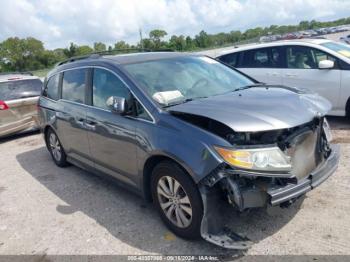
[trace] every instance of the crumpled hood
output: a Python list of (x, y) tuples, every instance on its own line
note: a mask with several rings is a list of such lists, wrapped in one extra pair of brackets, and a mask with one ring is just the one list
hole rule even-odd
[(228, 126), (237, 132), (248, 132), (263, 131), (295, 127), (310, 121), (317, 116), (323, 116), (330, 111), (331, 105), (327, 100), (316, 94), (306, 93), (295, 91), (287, 88), (273, 87), (255, 87), (234, 92), (228, 94), (215, 96), (207, 98), (194, 100), (186, 103), (173, 106), (169, 108), (169, 112), (176, 112), (187, 113), (202, 116), (216, 120)]

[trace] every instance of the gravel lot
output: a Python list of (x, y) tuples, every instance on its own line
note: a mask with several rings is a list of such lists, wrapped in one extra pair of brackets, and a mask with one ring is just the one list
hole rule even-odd
[[(200, 254), (230, 256), (240, 254), (239, 252), (221, 249), (204, 241), (190, 242), (178, 238), (171, 234), (161, 222), (152, 205), (144, 203), (143, 200), (116, 185), (73, 166), (62, 169), (55, 166), (46, 149), (40, 134), (36, 133), (9, 138), (0, 142), (0, 254), (179, 254)], [(342, 155), (340, 166), (336, 174), (314, 191), (309, 192), (305, 198), (288, 209), (264, 210), (255, 210), (239, 216), (230, 210), (225, 211), (231, 218), (230, 224), (239, 232), (247, 236), (256, 243), (246, 254), (314, 254), (350, 254), (350, 184), (349, 169), (350, 147), (350, 121), (343, 118), (330, 118), (330, 122), (336, 142), (341, 143)]]

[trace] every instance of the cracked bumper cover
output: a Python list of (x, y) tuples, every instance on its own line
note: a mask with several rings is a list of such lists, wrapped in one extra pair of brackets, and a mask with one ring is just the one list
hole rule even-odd
[(334, 173), (337, 169), (340, 156), (340, 145), (332, 145), (332, 151), (329, 157), (316, 169), (308, 176), (296, 184), (290, 184), (286, 186), (277, 188), (271, 188), (267, 190), (267, 194), (269, 195), (270, 199), (270, 204), (274, 206), (280, 204), (289, 200), (294, 199), (302, 195), (323, 183), (326, 179)]
[[(212, 187), (207, 185), (201, 184), (199, 188), (203, 201), (204, 213), (201, 226), (201, 232), (202, 238), (216, 245), (231, 249), (248, 249), (253, 243), (247, 237), (238, 235), (228, 228), (222, 226), (220, 219), (218, 217), (220, 213), (219, 208), (219, 201), (223, 201), (212, 191)], [(332, 145), (331, 147), (332, 151), (328, 158), (307, 177), (295, 184), (291, 183), (284, 186), (266, 188), (264, 195), (268, 195), (266, 204), (277, 205), (295, 199), (316, 187), (326, 180), (330, 176), (335, 172), (338, 166), (340, 155), (340, 145)], [(262, 207), (264, 202), (265, 201), (261, 201)], [(245, 201), (244, 196), (243, 197), (243, 202)]]

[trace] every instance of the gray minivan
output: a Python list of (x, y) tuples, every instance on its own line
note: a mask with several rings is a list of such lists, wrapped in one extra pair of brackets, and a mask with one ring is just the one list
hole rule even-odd
[(281, 205), (286, 206), (323, 182), (336, 171), (339, 158), (339, 147), (330, 144), (331, 135), (325, 115), (330, 109), (329, 102), (317, 95), (306, 93), (294, 88), (262, 84), (232, 68), (206, 56), (171, 52), (151, 52), (121, 55), (93, 55), (62, 62), (49, 73), (45, 81), (42, 95), (39, 100), (39, 119), (47, 147), (56, 165), (63, 167), (70, 163), (98, 174), (106, 174), (116, 179), (121, 183), (154, 203), (164, 223), (178, 236), (189, 239), (202, 238), (221, 247), (240, 249), (248, 248), (251, 243), (247, 238), (240, 236), (223, 225), (219, 207), (227, 203), (239, 211), (255, 208)]

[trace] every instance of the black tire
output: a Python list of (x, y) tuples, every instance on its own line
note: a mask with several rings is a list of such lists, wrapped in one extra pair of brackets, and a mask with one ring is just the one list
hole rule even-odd
[[(61, 167), (65, 167), (69, 165), (66, 159), (66, 154), (62, 145), (56, 133), (50, 128), (46, 133), (46, 139), (47, 147), (50, 153), (53, 160), (57, 166)], [(52, 137), (53, 138), (54, 137), (55, 138), (57, 142), (53, 145)], [(59, 146), (60, 154), (57, 154), (56, 150), (55, 152), (55, 147), (57, 150)]]
[[(152, 171), (151, 186), (152, 196), (154, 204), (160, 215), (162, 220), (170, 230), (178, 236), (187, 239), (198, 239), (201, 237), (200, 230), (203, 213), (203, 206), (201, 197), (198, 188), (187, 173), (178, 165), (170, 161), (165, 161), (158, 164)], [(175, 196), (178, 195), (177, 203), (173, 204), (175, 200), (170, 200), (164, 204), (166, 205), (172, 201), (172, 205), (176, 205), (175, 209), (173, 212), (174, 221), (180, 217), (183, 218), (183, 214), (186, 214), (186, 219), (180, 219), (182, 226), (182, 227), (177, 226), (174, 222), (169, 219), (161, 206), (163, 195), (158, 193), (158, 183), (166, 182), (169, 177), (180, 184), (175, 191)], [(188, 219), (189, 213), (185, 212), (186, 208), (190, 207), (192, 212), (191, 219)], [(189, 204), (182, 202), (185, 197)], [(182, 213), (182, 216), (178, 216), (177, 211)], [(187, 221), (188, 223), (182, 223), (183, 221)], [(164, 200), (168, 200), (165, 196)], [(169, 211), (170, 207), (166, 210)], [(168, 181), (166, 185), (169, 185)], [(181, 209), (180, 211), (176, 209)]]
[(345, 111), (346, 114), (345, 115), (347, 119), (350, 119), (350, 98), (349, 98), (346, 104)]

